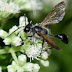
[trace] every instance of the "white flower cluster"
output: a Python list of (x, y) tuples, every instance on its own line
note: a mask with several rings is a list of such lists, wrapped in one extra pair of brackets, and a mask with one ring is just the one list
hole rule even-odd
[(35, 45), (31, 45), (27, 48), (26, 49), (25, 51), (27, 55), (31, 60), (32, 57), (32, 61), (34, 59), (40, 60), (36, 57), (40, 57), (41, 52), (41, 48), (39, 46)]
[(17, 72), (15, 71), (19, 72), (23, 72), (25, 71), (32, 72), (38, 72), (40, 68), (41, 67), (37, 64), (32, 63), (28, 62), (26, 62), (27, 60), (26, 55), (21, 54), (23, 55), (18, 56), (18, 59), (19, 63), (18, 61), (19, 65), (18, 63), (17, 65), (15, 61), (12, 61), (12, 64), (7, 66), (8, 72)]
[[(18, 4), (19, 3), (23, 4), (23, 6), (22, 5), (20, 5), (22, 9), (24, 8), (24, 9), (28, 9), (28, 10), (41, 10), (42, 9), (42, 4), (40, 0), (15, 0), (15, 1)], [(25, 4), (25, 5), (24, 5)]]
[(13, 2), (12, 1), (12, 0), (8, 3), (7, 0), (0, 0), (0, 11), (2, 12), (6, 11), (4, 12), (11, 13), (16, 14), (14, 13), (19, 13), (20, 8), (19, 7), (18, 5)]
[[(19, 36), (17, 36), (18, 33), (25, 33), (21, 31), (25, 28), (20, 28), (19, 30), (17, 30), (18, 28), (16, 25), (12, 27), (9, 31), (9, 33), (7, 33), (7, 32), (1, 29), (0, 31), (0, 37), (4, 39), (3, 41), (5, 43), (5, 45), (9, 45), (11, 44), (15, 46), (20, 46), (22, 44), (22, 39)], [(20, 24), (19, 27), (25, 26), (25, 17), (22, 16), (22, 17), (20, 17), (19, 22)], [(28, 19), (26, 18), (26, 23), (28, 23)], [(11, 37), (7, 37), (9, 34)], [(11, 33), (13, 33), (12, 35), (10, 35)], [(17, 31), (15, 31), (16, 29)], [(15, 31), (15, 32), (14, 31)], [(13, 32), (14, 32), (14, 33)], [(24, 35), (23, 35), (24, 36)], [(23, 37), (24, 38), (24, 37)]]
[[(40, 68), (41, 67), (37, 64), (30, 63), (32, 58), (32, 60), (35, 59), (39, 60), (41, 64), (45, 66), (49, 66), (49, 61), (47, 60), (49, 55), (50, 54), (46, 51), (45, 51), (47, 47), (48, 50), (48, 46), (46, 42), (44, 49), (42, 47), (42, 42), (39, 38), (39, 40), (35, 37), (30, 40), (29, 37), (28, 39), (23, 30), (24, 25), (25, 27), (25, 17), (22, 16), (19, 20), (21, 21), (18, 23), (20, 23), (19, 27), (23, 26), (22, 27), (22, 29), (21, 27), (19, 30), (17, 26), (13, 26), (9, 31), (9, 33), (5, 32), (4, 30), (0, 30), (0, 37), (4, 39), (3, 41), (5, 44), (6, 45), (10, 45), (10, 43), (13, 47), (16, 46), (20, 46), (22, 52), (24, 52), (27, 56), (28, 57), (30, 58), (30, 62), (26, 63), (27, 60), (25, 55), (21, 54), (23, 55), (18, 56), (18, 60), (19, 64), (16, 63), (18, 62), (13, 61), (11, 65), (8, 65), (7, 69), (8, 67), (8, 72), (17, 72), (15, 71), (20, 72), (28, 71), (31, 72), (38, 72)], [(23, 38), (25, 38), (24, 44), (21, 46), (22, 42), (23, 42)], [(27, 22), (26, 23), (28, 23), (27, 18), (26, 19)]]

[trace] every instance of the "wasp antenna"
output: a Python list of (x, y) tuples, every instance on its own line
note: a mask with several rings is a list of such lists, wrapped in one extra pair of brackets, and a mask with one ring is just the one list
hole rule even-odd
[(22, 26), (22, 27), (18, 27), (18, 29), (17, 29), (11, 33), (11, 34), (6, 37), (7, 38), (19, 29), (23, 27), (25, 26)]

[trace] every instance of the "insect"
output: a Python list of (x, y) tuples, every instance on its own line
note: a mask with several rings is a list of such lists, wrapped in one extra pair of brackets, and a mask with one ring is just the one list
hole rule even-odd
[[(45, 39), (49, 45), (54, 48), (58, 50), (60, 49), (48, 36), (48, 35), (54, 37), (55, 37), (61, 40), (63, 43), (68, 44), (68, 39), (66, 35), (64, 34), (60, 34), (53, 36), (49, 34), (47, 29), (42, 26), (44, 26), (52, 24), (59, 23), (63, 18), (65, 14), (65, 10), (66, 4), (63, 0), (63, 2), (61, 2), (54, 7), (44, 20), (38, 25), (32, 25), (30, 22), (29, 24), (25, 26), (24, 31), (26, 33), (30, 32), (30, 30), (33, 34), (34, 35), (30, 36), (27, 37), (31, 37), (35, 35), (36, 34), (41, 37), (43, 38), (43, 42), (42, 44), (43, 46)], [(19, 29), (18, 27), (17, 31)], [(16, 31), (15, 29), (14, 33)], [(12, 33), (9, 35), (10, 36)], [(20, 28), (21, 28), (21, 27), (20, 26)]]

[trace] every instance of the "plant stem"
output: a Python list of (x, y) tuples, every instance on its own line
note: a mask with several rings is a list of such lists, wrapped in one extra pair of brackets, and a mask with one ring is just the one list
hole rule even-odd
[(12, 53), (11, 52), (11, 50), (14, 50), (14, 52), (20, 51), (21, 49), (21, 47), (16, 47), (18, 48), (12, 48), (4, 49), (0, 49), (0, 54)]
[(10, 51), (13, 58), (16, 63), (18, 64), (18, 60), (14, 50), (12, 49), (14, 49), (13, 47)]

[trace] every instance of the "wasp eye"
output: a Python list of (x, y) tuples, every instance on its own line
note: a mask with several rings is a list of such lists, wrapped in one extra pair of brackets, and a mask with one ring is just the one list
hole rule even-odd
[(28, 28), (27, 26), (24, 30), (24, 32), (29, 32), (30, 30), (29, 26)]
[(64, 34), (59, 34), (54, 37), (56, 37), (60, 39), (63, 43), (68, 44), (68, 37)]
[(25, 27), (24, 32), (29, 32), (32, 25), (30, 24), (29, 24)]

